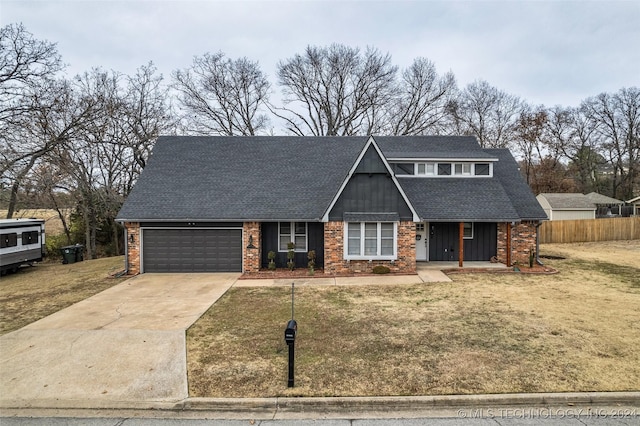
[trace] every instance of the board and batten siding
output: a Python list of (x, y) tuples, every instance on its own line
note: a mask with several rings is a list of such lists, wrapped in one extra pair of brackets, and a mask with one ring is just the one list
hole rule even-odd
[(397, 213), (401, 220), (412, 220), (413, 216), (411, 210), (400, 193), (383, 162), (373, 147), (369, 147), (329, 214), (329, 221), (342, 221), (346, 212), (369, 213)]

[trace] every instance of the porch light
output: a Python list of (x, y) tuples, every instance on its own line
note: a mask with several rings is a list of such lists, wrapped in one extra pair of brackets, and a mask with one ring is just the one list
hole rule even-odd
[(247, 247), (249, 249), (254, 249), (256, 248), (254, 244), (253, 243), (253, 236), (251, 235), (249, 235), (249, 243)]
[(135, 237), (134, 234), (130, 234), (129, 239), (129, 240), (132, 245), (135, 241)]

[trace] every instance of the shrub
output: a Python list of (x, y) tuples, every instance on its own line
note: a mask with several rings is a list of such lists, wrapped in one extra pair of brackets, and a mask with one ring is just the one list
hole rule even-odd
[(390, 269), (387, 267), (383, 265), (378, 265), (373, 268), (373, 273), (376, 274), (386, 274), (390, 272)]
[(533, 248), (533, 246), (530, 250), (529, 255), (529, 267), (532, 268), (534, 264), (535, 256), (535, 252)]
[(310, 250), (312, 251), (309, 251), (307, 256), (309, 261), (308, 264), (309, 271), (310, 275), (313, 275), (315, 270), (315, 264), (316, 254), (315, 250)]
[(269, 260), (268, 267), (268, 269), (274, 271), (276, 268), (275, 259), (276, 255), (275, 251), (269, 251), (267, 256)]
[(287, 264), (288, 267), (292, 272), (295, 268), (295, 259), (294, 261), (295, 255), (295, 243), (291, 242), (287, 244), (287, 250), (288, 248), (287, 257), (288, 261)]
[(58, 235), (52, 235), (54, 236), (47, 235), (45, 239), (45, 244), (46, 254), (48, 258), (54, 259), (58, 259), (62, 257), (60, 249), (65, 246), (70, 245), (65, 234), (60, 234)]

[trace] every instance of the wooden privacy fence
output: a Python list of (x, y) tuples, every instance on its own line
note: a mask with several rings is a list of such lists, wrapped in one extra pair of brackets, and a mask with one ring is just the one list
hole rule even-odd
[(619, 218), (613, 218), (574, 220), (544, 221), (539, 230), (540, 243), (560, 243), (591, 242), (615, 240), (623, 240), (640, 239), (640, 217), (623, 217)]

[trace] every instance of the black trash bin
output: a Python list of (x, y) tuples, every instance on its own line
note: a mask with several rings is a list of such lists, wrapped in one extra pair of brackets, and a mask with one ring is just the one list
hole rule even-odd
[(63, 259), (63, 264), (70, 264), (83, 261), (83, 256), (84, 246), (79, 244), (74, 245), (61, 247), (61, 252)]

